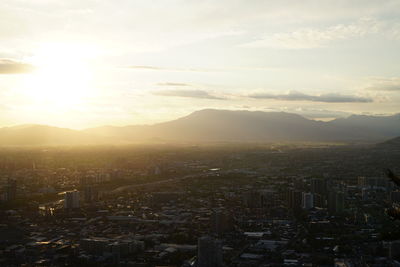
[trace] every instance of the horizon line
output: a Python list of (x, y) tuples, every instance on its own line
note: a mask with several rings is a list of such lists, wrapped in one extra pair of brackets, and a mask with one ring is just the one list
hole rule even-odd
[(171, 122), (183, 118), (187, 117), (197, 112), (205, 111), (209, 110), (218, 111), (243, 112), (251, 112), (274, 113), (282, 113), (298, 115), (308, 120), (324, 122), (328, 122), (343, 118), (344, 119), (348, 118), (352, 116), (358, 116), (381, 117), (388, 117), (395, 116), (400, 114), (400, 112), (387, 114), (372, 114), (354, 113), (350, 113), (344, 116), (339, 116), (325, 117), (329, 120), (321, 120), (323, 119), (318, 117), (312, 118), (308, 117), (304, 114), (298, 113), (297, 112), (281, 111), (276, 110), (276, 111), (251, 110), (247, 109), (227, 109), (209, 108), (205, 108), (190, 112), (186, 115), (181, 116), (171, 119), (153, 123), (147, 124), (128, 124), (120, 125), (106, 124), (102, 124), (97, 126), (80, 128), (73, 127), (59, 126), (54, 125), (50, 124), (36, 123), (29, 122), (25, 123), (9, 125), (0, 125), (0, 129), (9, 128), (21, 127), (26, 126), (26, 127), (33, 126), (40, 126), (49, 127), (79, 131), (83, 131), (91, 129), (106, 127), (119, 127), (119, 128), (135, 126), (152, 126), (157, 124)]

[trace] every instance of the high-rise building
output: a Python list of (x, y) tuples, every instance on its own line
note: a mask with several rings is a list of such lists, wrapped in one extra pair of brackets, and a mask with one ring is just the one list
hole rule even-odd
[(288, 207), (294, 211), (298, 211), (301, 210), (302, 206), (302, 192), (297, 190), (289, 189), (287, 193), (287, 203)]
[(216, 209), (217, 210), (213, 210), (212, 215), (211, 221), (212, 225), (212, 229), (215, 234), (220, 235), (225, 233), (233, 229), (233, 220), (230, 214), (229, 213), (222, 210)]
[(329, 213), (334, 214), (343, 212), (345, 207), (345, 197), (343, 192), (339, 192), (333, 191), (329, 193), (328, 200), (328, 209)]
[(362, 194), (362, 201), (368, 201), (369, 199), (369, 189), (365, 188), (362, 188), (361, 192)]
[(324, 179), (312, 179), (311, 182), (311, 193), (315, 194), (319, 194), (320, 195), (325, 196), (327, 192), (327, 181)]
[(97, 200), (98, 198), (98, 192), (96, 188), (92, 186), (85, 186), (83, 191), (84, 195), (84, 198), (85, 202), (89, 203)]
[(304, 193), (303, 191), (302, 198), (302, 208), (308, 210), (313, 208), (314, 206), (314, 195), (311, 193)]
[(343, 192), (337, 192), (336, 195), (336, 213), (343, 213), (343, 212), (345, 208), (345, 196)]
[(314, 196), (314, 207), (317, 207), (322, 208), (326, 207), (326, 201), (324, 196), (317, 194), (313, 194)]
[(67, 209), (76, 209), (80, 207), (80, 204), (79, 191), (75, 191), (77, 190), (73, 191), (70, 191), (65, 193), (64, 202), (64, 208)]
[(222, 251), (222, 244), (220, 241), (213, 238), (209, 236), (204, 236), (198, 239), (198, 249), (197, 262), (196, 266), (199, 267), (219, 267), (223, 266)]
[(8, 179), (6, 195), (6, 200), (8, 201), (12, 201), (16, 199), (17, 193), (17, 181), (14, 179)]
[(329, 214), (330, 213), (335, 213), (336, 211), (336, 192), (332, 191), (333, 192), (329, 192), (328, 199), (328, 203), (327, 201), (328, 207)]
[(326, 179), (312, 179), (310, 183), (311, 187), (311, 192), (314, 196), (314, 205), (315, 207), (319, 207), (321, 208), (326, 207), (326, 201), (328, 194), (328, 180)]

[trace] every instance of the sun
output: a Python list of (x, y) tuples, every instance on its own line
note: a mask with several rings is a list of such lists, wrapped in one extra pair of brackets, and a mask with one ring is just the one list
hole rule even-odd
[(35, 71), (31, 73), (25, 84), (27, 94), (32, 102), (51, 107), (58, 108), (66, 108), (75, 106), (83, 103), (87, 97), (91, 96), (92, 90), (91, 84), (93, 76), (91, 67), (89, 61), (91, 54), (84, 46), (68, 44), (43, 44), (36, 52), (31, 61), (35, 67)]

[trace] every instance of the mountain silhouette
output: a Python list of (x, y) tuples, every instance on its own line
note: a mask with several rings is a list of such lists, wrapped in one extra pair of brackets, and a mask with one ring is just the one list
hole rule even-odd
[(400, 135), (400, 114), (389, 116), (376, 116), (354, 115), (347, 118), (342, 118), (327, 122), (310, 120), (296, 114), (281, 112), (239, 111), (206, 109), (191, 113), (187, 116), (171, 121), (149, 125), (139, 125), (118, 127), (114, 126), (105, 126), (87, 129), (81, 131), (42, 125), (23, 125), (12, 127), (0, 128), (0, 145), (69, 145), (92, 144), (117, 144), (147, 142), (261, 142), (380, 142)]
[(385, 140), (400, 135), (400, 115), (382, 117), (352, 116), (342, 119), (338, 119), (328, 122), (310, 120), (296, 114), (282, 112), (240, 111), (206, 109), (194, 112), (188, 116), (167, 122), (146, 126), (104, 127), (88, 129), (84, 132), (131, 141), (139, 140), (144, 141), (154, 139), (168, 141), (201, 142), (239, 142), (254, 141), (258, 142), (297, 141), (372, 141)]
[(45, 145), (72, 145), (95, 144), (107, 141), (103, 137), (93, 136), (83, 132), (64, 128), (61, 128), (44, 125), (19, 125), (17, 126), (0, 128), (0, 145), (21, 146), (30, 145), (28, 146)]

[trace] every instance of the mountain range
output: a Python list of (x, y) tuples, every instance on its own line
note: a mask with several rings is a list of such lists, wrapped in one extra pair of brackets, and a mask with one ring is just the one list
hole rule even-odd
[(389, 116), (379, 116), (353, 115), (346, 118), (341, 118), (326, 122), (311, 120), (296, 114), (282, 112), (238, 111), (206, 109), (194, 112), (187, 116), (171, 121), (149, 125), (138, 125), (117, 127), (113, 126), (106, 126), (81, 130), (75, 130), (42, 125), (24, 125), (0, 128), (0, 145), (70, 145), (93, 144), (116, 144), (150, 142), (178, 142), (182, 143), (217, 142), (350, 142), (379, 142), (400, 136), (400, 114)]

